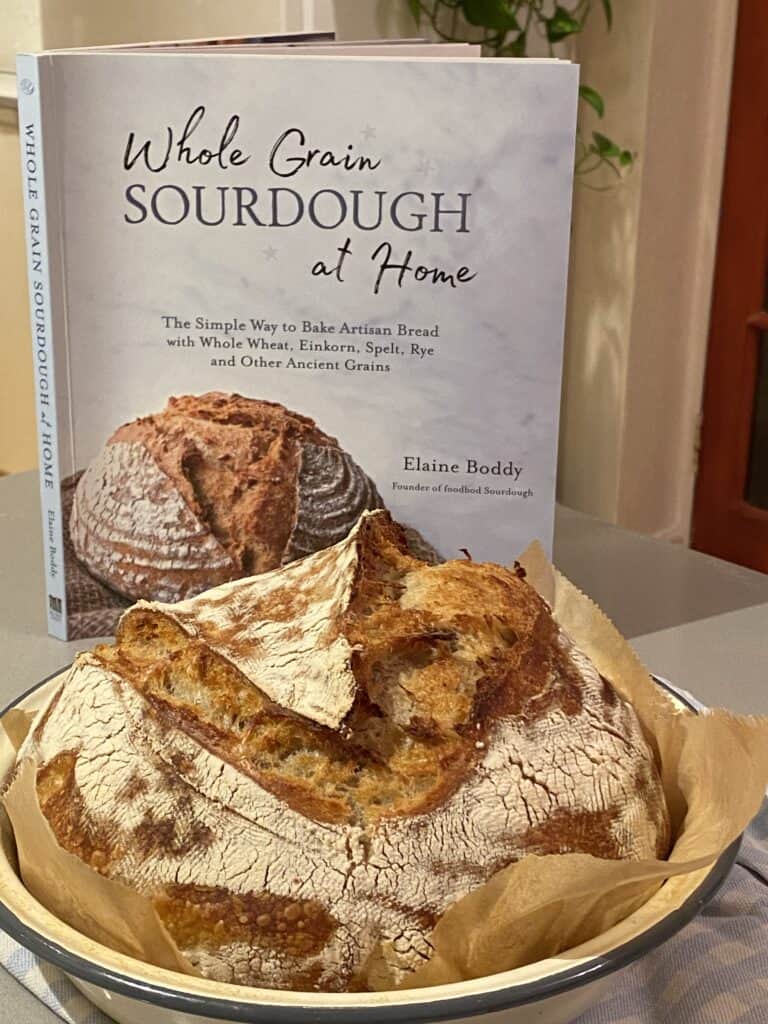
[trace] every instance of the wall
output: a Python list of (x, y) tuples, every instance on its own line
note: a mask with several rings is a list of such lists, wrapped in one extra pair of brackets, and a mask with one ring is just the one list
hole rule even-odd
[(6, 0), (2, 7), (3, 19), (0, 34), (0, 71), (12, 72), (16, 52), (37, 48), (40, 40), (40, 0)]
[[(212, 35), (235, 35), (253, 33), (286, 31), (287, 5), (273, 0), (173, 0), (134, 0), (118, 3), (101, 0), (40, 0), (42, 10), (43, 44), (45, 48), (95, 45), (153, 39), (157, 40)], [(292, 3), (292, 13), (300, 14), (300, 4)]]
[(576, 190), (562, 421), (559, 496), (567, 504), (628, 527), (678, 541), (688, 540), (695, 473), (695, 462), (725, 144), (737, 0), (711, 0), (703, 15), (700, 0), (626, 0), (615, 8), (615, 27), (609, 38), (597, 19), (577, 43), (584, 77), (609, 97), (609, 132), (626, 136), (641, 158), (626, 188), (612, 194)]
[(626, 469), (619, 481), (617, 520), (628, 527), (686, 543), (690, 533), (700, 417), (724, 163), (738, 0), (711, 0), (703, 18), (701, 0), (678, 0), (659, 9), (655, 24), (644, 149), (645, 157), (625, 403), (623, 459)]
[(20, 167), (18, 147), (18, 124), (15, 110), (10, 107), (0, 107), (0, 209), (2, 213), (2, 243), (0, 247), (0, 307), (3, 311), (2, 324), (0, 371), (0, 472), (12, 472), (27, 469), (36, 465), (36, 452), (33, 380), (27, 290)]
[(417, 35), (415, 23), (406, 3), (398, 0), (334, 0), (333, 9), (335, 30), (339, 39), (354, 40), (380, 38), (402, 38)]
[[(591, 190), (589, 177), (575, 186), (560, 439), (559, 496), (565, 503), (615, 523), (618, 513), (618, 487), (622, 472), (624, 413), (634, 292), (637, 236), (643, 185), (642, 159), (623, 185), (609, 192)], [(635, 152), (644, 150), (648, 92), (642, 69), (649, 66), (654, 24), (654, 5), (646, 0), (625, 0), (619, 9), (609, 41), (600, 15), (594, 18), (578, 44), (576, 58), (582, 63), (581, 80), (606, 95), (608, 117), (599, 128)], [(583, 128), (585, 132), (598, 125), (596, 120)]]
[(15, 51), (38, 45), (38, 4), (18, 2), (3, 10), (3, 26), (0, 32), (0, 223), (2, 243), (0, 247), (0, 308), (3, 312), (0, 340), (0, 473), (28, 469), (36, 464), (36, 448), (31, 349), (29, 329), (17, 116), (14, 103), (1, 102), (15, 91), (12, 71)]

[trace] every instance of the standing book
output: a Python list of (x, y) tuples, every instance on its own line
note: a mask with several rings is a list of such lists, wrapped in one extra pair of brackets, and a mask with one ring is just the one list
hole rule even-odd
[(110, 634), (125, 606), (140, 598), (179, 600), (226, 580), (267, 571), (341, 540), (365, 509), (384, 506), (404, 527), (414, 553), (433, 561), (458, 557), (509, 562), (533, 537), (551, 546), (578, 72), (568, 61), (482, 59), (473, 48), (403, 42), (393, 45), (172, 45), (54, 52), (18, 57), (19, 104), (35, 367), (49, 632), (64, 639)]

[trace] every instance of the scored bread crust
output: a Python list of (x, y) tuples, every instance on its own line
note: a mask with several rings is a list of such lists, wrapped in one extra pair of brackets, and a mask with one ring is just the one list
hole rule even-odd
[(380, 512), (365, 515), (345, 541), (278, 571), (231, 583), (179, 605), (141, 603), (123, 616), (117, 644), (80, 657), (18, 755), (36, 761), (40, 805), (61, 845), (99, 871), (148, 895), (185, 956), (209, 978), (255, 985), (336, 991), (361, 987), (368, 959), (381, 953), (397, 979), (429, 957), (431, 929), (445, 908), (526, 853), (584, 852), (607, 858), (664, 857), (669, 843), (669, 820), (654, 759), (634, 712), (556, 625), (546, 604), (518, 575), (495, 565), (459, 561), (430, 566), (408, 555), (402, 531)]
[(113, 434), (78, 482), (70, 522), (70, 535), (77, 556), (94, 576), (127, 597), (177, 601), (230, 579), (262, 572), (334, 543), (346, 535), (362, 511), (383, 505), (372, 481), (332, 437), (319, 429), (312, 420), (277, 403), (214, 392), (202, 395), (171, 397), (164, 411), (126, 423)]

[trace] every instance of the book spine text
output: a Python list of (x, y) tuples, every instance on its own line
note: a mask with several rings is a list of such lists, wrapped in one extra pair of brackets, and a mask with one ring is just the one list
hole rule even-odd
[(34, 56), (22, 55), (17, 58), (19, 128), (23, 184), (34, 367), (36, 411), (39, 447), (39, 468), (46, 585), (46, 601), (49, 633), (61, 639), (67, 639), (67, 618), (59, 457), (57, 405), (54, 371), (54, 358), (50, 252), (48, 242), (48, 205), (51, 198), (46, 194), (41, 113), (41, 88), (44, 76), (40, 74), (40, 61)]

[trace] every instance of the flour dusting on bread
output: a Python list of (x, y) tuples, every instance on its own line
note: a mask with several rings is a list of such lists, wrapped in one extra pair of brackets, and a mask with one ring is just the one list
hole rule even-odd
[(254, 985), (334, 991), (360, 988), (369, 957), (383, 948), (395, 975), (403, 977), (430, 956), (432, 928), (445, 909), (503, 867), (528, 854), (583, 852), (610, 859), (666, 856), (670, 825), (656, 765), (635, 714), (554, 622), (548, 606), (522, 578), (500, 566), (462, 561), (430, 565), (409, 553), (404, 532), (383, 512), (371, 512), (340, 543), (276, 571), (223, 585), (179, 604), (143, 602), (124, 613), (116, 643), (80, 657), (19, 754), (35, 760), (40, 804), (60, 844), (100, 872), (148, 895), (183, 954), (210, 978)]

